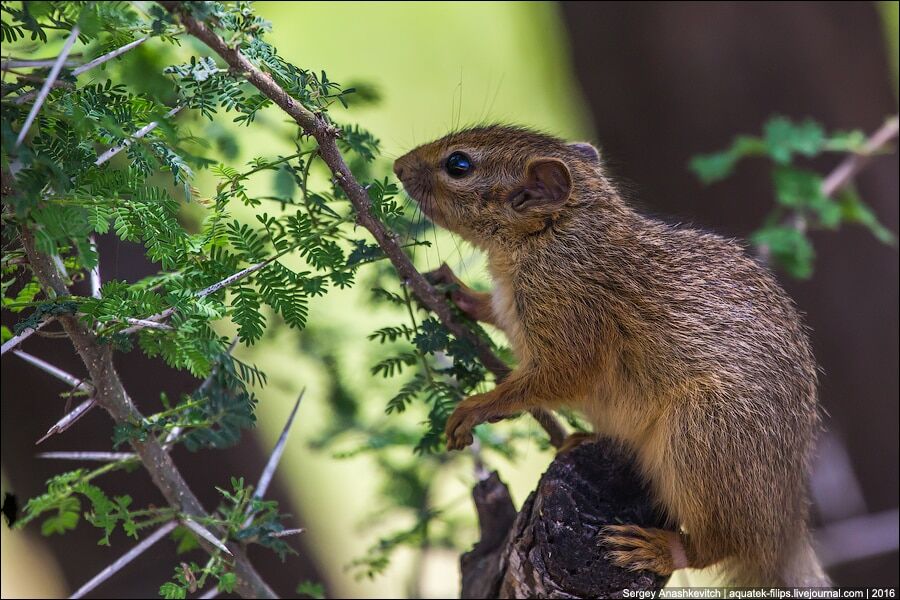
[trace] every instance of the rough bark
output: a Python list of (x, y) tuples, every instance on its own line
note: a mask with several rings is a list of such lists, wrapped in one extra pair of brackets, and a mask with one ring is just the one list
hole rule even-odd
[(665, 519), (653, 503), (646, 488), (635, 471), (631, 455), (610, 439), (582, 445), (556, 458), (517, 515), (507, 488), (495, 473), (477, 485), (473, 491), (481, 532), (481, 539), (472, 550), (461, 557), (462, 598), (622, 598), (624, 590), (659, 590), (668, 579), (649, 572), (631, 572), (611, 564), (604, 556), (606, 550), (598, 542), (600, 530), (608, 524), (634, 523), (648, 527), (666, 528)]

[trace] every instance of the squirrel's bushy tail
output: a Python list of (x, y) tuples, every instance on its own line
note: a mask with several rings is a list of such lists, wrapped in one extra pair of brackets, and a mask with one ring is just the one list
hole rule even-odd
[(810, 542), (808, 535), (802, 535), (776, 554), (780, 556), (757, 557), (727, 560), (724, 566), (730, 584), (737, 586), (770, 586), (774, 585), (788, 587), (830, 587), (832, 584), (821, 565)]
[(832, 585), (830, 580), (825, 573), (812, 546), (808, 534), (798, 540), (784, 562), (784, 570), (782, 574), (783, 585), (801, 587), (827, 587)]

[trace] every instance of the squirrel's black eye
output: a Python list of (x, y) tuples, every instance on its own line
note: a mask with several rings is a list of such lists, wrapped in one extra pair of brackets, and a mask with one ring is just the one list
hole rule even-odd
[(465, 176), (472, 170), (473, 166), (471, 159), (465, 154), (461, 152), (453, 152), (448, 158), (445, 164), (445, 168), (447, 172), (451, 177), (458, 178)]

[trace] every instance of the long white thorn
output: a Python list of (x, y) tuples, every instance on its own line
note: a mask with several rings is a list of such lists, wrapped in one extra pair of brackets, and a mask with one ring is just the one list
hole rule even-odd
[(273, 537), (278, 538), (291, 536), (296, 535), (302, 533), (306, 530), (302, 528), (297, 528), (293, 529), (288, 529), (278, 532), (270, 533), (268, 537)]
[(202, 537), (222, 551), (231, 556), (232, 554), (225, 544), (217, 538), (207, 529), (195, 521), (191, 520), (190, 518), (186, 517), (183, 522), (185, 526), (193, 531), (193, 532)]
[(13, 354), (28, 362), (36, 367), (79, 390), (89, 392), (94, 388), (91, 384), (66, 372), (39, 358), (23, 351), (14, 349)]
[(82, 417), (91, 409), (96, 405), (96, 401), (92, 398), (84, 401), (74, 409), (68, 413), (48, 430), (46, 434), (35, 443), (36, 446), (41, 443), (53, 435), (63, 432), (70, 427)]
[(80, 32), (79, 27), (76, 25), (72, 27), (70, 34), (66, 40), (62, 49), (51, 69), (22, 127), (19, 133), (15, 143), (16, 148), (21, 145), (54, 84)]
[(49, 323), (53, 318), (46, 318), (33, 328), (30, 326), (17, 335), (4, 342), (0, 348), (0, 355), (4, 354), (11, 349), (19, 345), (26, 339)]
[(106, 462), (115, 462), (129, 459), (136, 458), (136, 454), (127, 452), (84, 451), (83, 451), (54, 451), (36, 454), (38, 458), (47, 459), (72, 460)]
[[(99, 255), (98, 258), (98, 262), (90, 271), (91, 296), (99, 300), (101, 297), (101, 292), (102, 282), (100, 274)], [(89, 243), (95, 254), (98, 254), (96, 239), (93, 234), (89, 236)]]
[(74, 69), (71, 73), (76, 77), (85, 72), (110, 60), (115, 58), (136, 47), (150, 38), (146, 36), (115, 49), (108, 53), (98, 57)]
[(172, 326), (148, 319), (128, 318), (125, 320), (131, 324), (140, 328), (150, 328), (169, 331), (174, 330)]
[[(143, 137), (155, 129), (158, 125), (157, 120), (149, 123), (134, 133), (130, 138), (123, 141), (120, 145), (110, 148), (97, 158), (95, 162), (95, 166), (99, 166), (103, 164), (131, 145), (134, 141)], [(183, 105), (178, 105), (167, 112), (164, 118), (169, 118), (173, 116), (183, 108)]]
[(251, 500), (251, 504), (247, 508), (245, 521), (243, 527), (248, 527), (252, 522), (252, 500), (259, 500), (263, 498), (273, 478), (278, 465), (283, 454), (291, 427), (305, 392), (305, 388), (301, 392), (290, 414), (263, 472), (260, 477)]
[(163, 525), (151, 534), (142, 540), (131, 549), (111, 564), (82, 586), (69, 597), (72, 599), (81, 598), (94, 589), (147, 550), (174, 529), (177, 525), (177, 521), (172, 521)]

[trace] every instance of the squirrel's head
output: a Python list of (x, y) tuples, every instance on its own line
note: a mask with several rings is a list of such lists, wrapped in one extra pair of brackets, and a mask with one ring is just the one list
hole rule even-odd
[(395, 161), (394, 171), (410, 196), (420, 204), (422, 210), (433, 222), (459, 234), (476, 245), (485, 248), (495, 246), (500, 240), (512, 243), (525, 237), (546, 233), (561, 219), (569, 216), (589, 202), (584, 191), (604, 185), (598, 151), (588, 143), (567, 143), (557, 138), (516, 127), (494, 125), (475, 128), (450, 134), (436, 141), (420, 146)]

